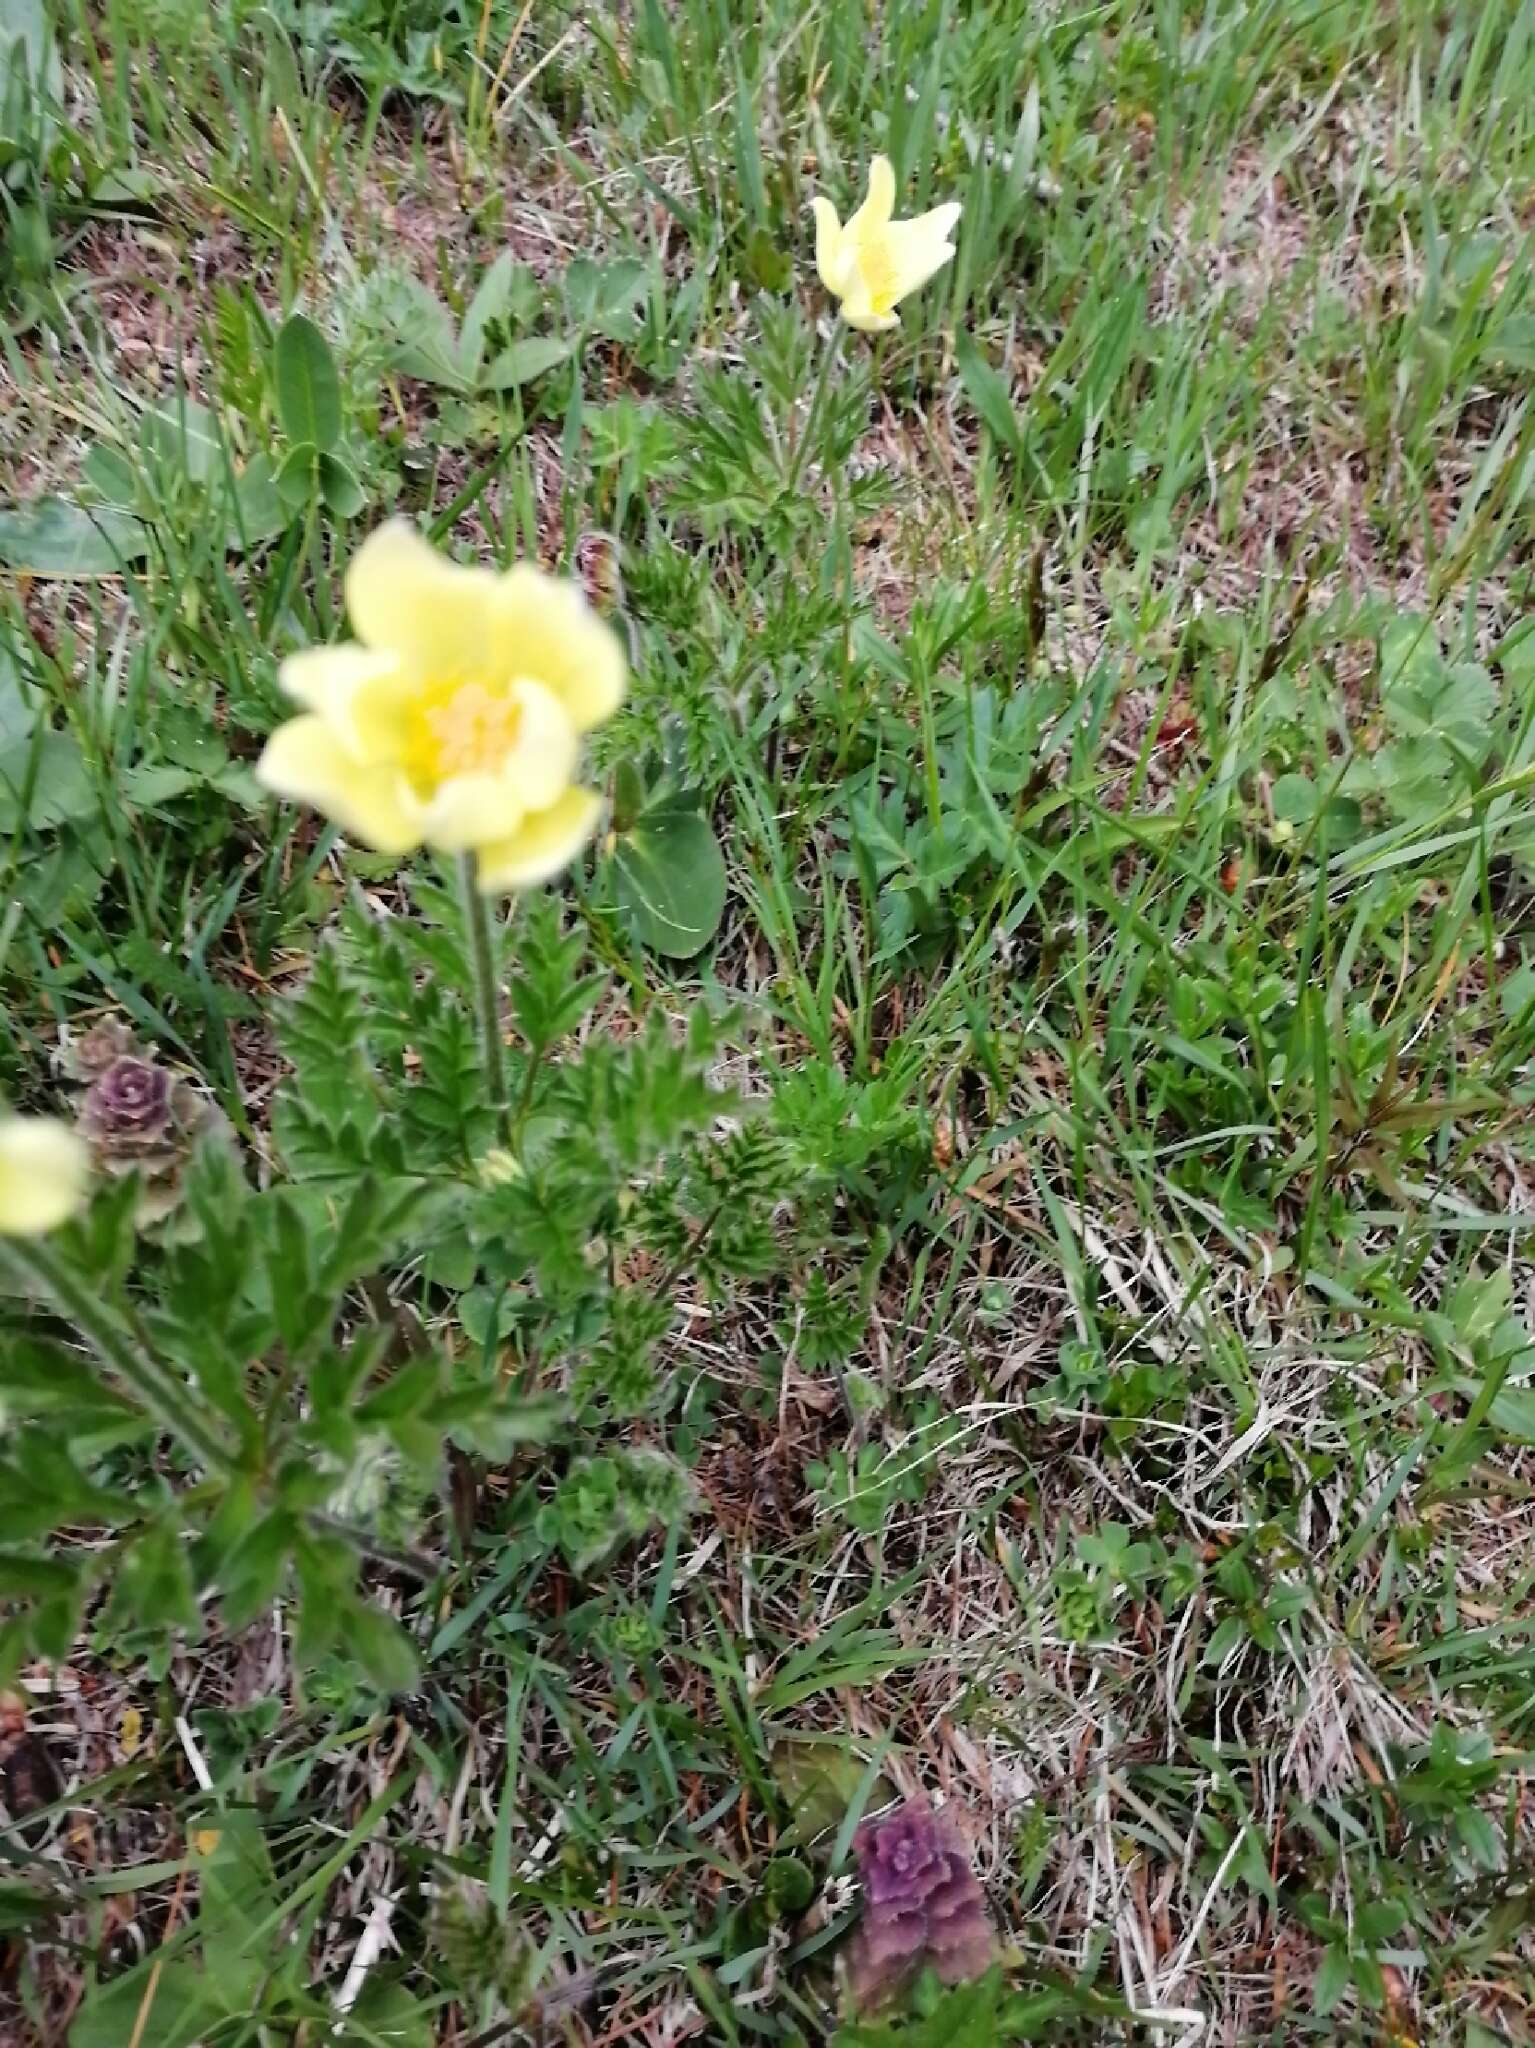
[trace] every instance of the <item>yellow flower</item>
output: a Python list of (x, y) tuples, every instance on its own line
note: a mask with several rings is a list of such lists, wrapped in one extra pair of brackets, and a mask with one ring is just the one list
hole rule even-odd
[(845, 224), (840, 223), (830, 200), (815, 197), (817, 269), (828, 291), (840, 301), (844, 319), (860, 331), (875, 332), (897, 326), (894, 306), (928, 281), (955, 253), (950, 236), (961, 214), (960, 204), (949, 202), (907, 221), (892, 219), (896, 193), (894, 172), (888, 158), (878, 154), (870, 165), (868, 196)]
[(0, 1117), (0, 1235), (28, 1237), (42, 1235), (66, 1220), (83, 1205), (89, 1170), (89, 1152), (85, 1141), (61, 1122), (53, 1118), (4, 1115)]
[(392, 520), (371, 535), (353, 559), (344, 586), (357, 641), (307, 650), (284, 662), (281, 685), (306, 709), (272, 733), (256, 770), (267, 788), (325, 812), (349, 834), (382, 853), (404, 853), (426, 843), (446, 853), (474, 852), (483, 889), (529, 886), (554, 874), (575, 856), (596, 827), (600, 798), (574, 783), (581, 734), (611, 716), (625, 694), (625, 663), (619, 638), (588, 606), (580, 588), (521, 563), (502, 574), (442, 558), (406, 521)]

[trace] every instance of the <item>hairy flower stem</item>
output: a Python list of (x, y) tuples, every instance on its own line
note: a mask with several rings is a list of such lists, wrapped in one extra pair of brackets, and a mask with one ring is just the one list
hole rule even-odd
[(42, 1240), (10, 1239), (0, 1242), (0, 1265), (48, 1298), (109, 1369), (168, 1432), (180, 1438), (212, 1474), (228, 1470), (233, 1454), (217, 1433), (198, 1413), (194, 1394), (132, 1338), (103, 1305), (98, 1295)]
[(416, 1548), (393, 1545), (347, 1519), (313, 1509), (308, 1517), (311, 1526), (344, 1540), (362, 1556), (382, 1567), (414, 1578), (422, 1583), (429, 1584), (439, 1577), (443, 1569), (442, 1560)]
[(488, 902), (478, 883), (477, 856), (472, 850), (459, 855), (458, 870), (469, 944), (485, 1084), (495, 1111), (498, 1142), (505, 1144), (509, 1139), (509, 1121), (504, 1052), (500, 1020), (500, 997)]
[(807, 455), (816, 435), (833, 371), (840, 354), (846, 327), (840, 316), (836, 321), (823, 357), (802, 433), (793, 450), (785, 483), (786, 493), (792, 495), (798, 486)]

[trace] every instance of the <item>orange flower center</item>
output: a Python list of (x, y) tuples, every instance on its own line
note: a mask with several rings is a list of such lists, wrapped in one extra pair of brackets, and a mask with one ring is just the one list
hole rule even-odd
[(438, 782), (458, 776), (497, 771), (516, 746), (521, 730), (522, 710), (513, 699), (495, 693), (478, 682), (451, 685), (446, 691), (435, 693), (415, 709), (408, 751), (408, 766), (423, 781)]

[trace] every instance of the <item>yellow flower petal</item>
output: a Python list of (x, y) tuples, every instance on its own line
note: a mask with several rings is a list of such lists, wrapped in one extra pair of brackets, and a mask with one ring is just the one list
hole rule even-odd
[(505, 766), (516, 785), (523, 810), (542, 811), (554, 803), (570, 784), (575, 773), (579, 751), (579, 738), (573, 718), (560, 696), (542, 682), (521, 679), (512, 686), (511, 697), (521, 717), (516, 745)]
[(947, 207), (933, 207), (930, 213), (920, 213), (914, 221), (891, 221), (885, 231), (901, 285), (895, 295), (901, 300), (920, 288), (954, 256), (954, 245), (949, 239), (961, 211), (951, 202)]
[(899, 318), (892, 312), (877, 311), (873, 306), (866, 287), (859, 286), (842, 301), (842, 314), (848, 325), (861, 332), (872, 333), (885, 331), (900, 326)]
[(895, 304), (926, 283), (955, 253), (949, 238), (962, 209), (951, 201), (909, 221), (894, 221), (895, 181), (890, 160), (880, 155), (871, 161), (868, 196), (844, 226), (839, 224), (831, 202), (820, 198), (813, 201), (817, 225), (817, 269), (826, 287), (839, 301), (848, 324), (863, 332), (882, 332), (897, 326)]
[(921, 287), (955, 255), (955, 249), (949, 237), (960, 215), (960, 205), (950, 202), (908, 221), (892, 222), (885, 231), (898, 282), (895, 298), (904, 298)]
[(832, 202), (823, 196), (817, 196), (810, 201), (816, 220), (816, 267), (823, 284), (833, 296), (841, 298), (848, 289), (853, 256)]
[(505, 770), (459, 774), (441, 783), (426, 804), (422, 816), (422, 835), (432, 846), (444, 852), (457, 853), (505, 840), (517, 831), (526, 813), (514, 778)]
[(438, 677), (475, 674), (482, 669), (491, 635), (499, 579), (488, 569), (462, 566), (439, 554), (406, 520), (393, 519), (371, 533), (354, 558), (345, 577), (346, 603), (357, 637), (370, 649), (396, 653), (424, 674)]
[(405, 739), (406, 717), (414, 683), (396, 654), (350, 642), (307, 649), (284, 660), (278, 678), (290, 697), (325, 719), (355, 758), (366, 761), (397, 757)]
[(879, 153), (870, 163), (867, 197), (846, 223), (845, 233), (853, 242), (883, 230), (892, 219), (896, 195), (896, 183), (893, 168), (888, 157)]
[(402, 853), (426, 841), (448, 852), (517, 846), (518, 860), (559, 866), (576, 816), (585, 818), (592, 799), (584, 793), (567, 805), (582, 732), (613, 714), (627, 682), (624, 643), (587, 603), (579, 586), (524, 564), (504, 574), (457, 565), (438, 555), (407, 522), (395, 520), (370, 535), (347, 572), (346, 593), (358, 640), (297, 655), (283, 669), (284, 686), (308, 711), (273, 733), (257, 769), (268, 788), (327, 813), (348, 833), (383, 852)]
[(40, 1235), (58, 1226), (83, 1205), (89, 1173), (89, 1150), (84, 1140), (61, 1122), (52, 1118), (0, 1116), (0, 1234), (20, 1236)]
[(515, 834), (500, 842), (479, 848), (479, 878), (482, 889), (490, 890), (530, 887), (546, 880), (567, 866), (594, 833), (602, 805), (595, 793), (579, 788), (571, 789), (546, 810), (529, 816)]
[(420, 810), (403, 775), (395, 764), (358, 761), (323, 717), (310, 714), (286, 722), (272, 733), (255, 769), (258, 779), (276, 794), (320, 809), (352, 836), (380, 852), (403, 853), (421, 844)]
[(529, 564), (518, 564), (497, 581), (497, 649), (510, 675), (536, 680), (558, 697), (578, 734), (609, 718), (624, 698), (627, 671), (622, 643), (614, 630), (591, 609), (578, 585), (551, 577)]

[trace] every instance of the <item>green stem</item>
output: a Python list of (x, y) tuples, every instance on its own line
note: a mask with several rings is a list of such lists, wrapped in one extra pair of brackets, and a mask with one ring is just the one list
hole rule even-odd
[(484, 1078), (496, 1115), (498, 1139), (503, 1145), (509, 1139), (504, 1050), (500, 1019), (500, 996), (488, 903), (478, 884), (477, 857), (472, 850), (459, 856), (459, 877), (469, 941)]
[(823, 357), (802, 434), (794, 447), (785, 484), (786, 493), (792, 494), (797, 488), (808, 451), (814, 439), (835, 364), (839, 357), (846, 327), (839, 315)]
[(215, 1430), (197, 1414), (194, 1393), (124, 1331), (91, 1288), (43, 1241), (35, 1239), (7, 1239), (0, 1243), (0, 1263), (49, 1299), (110, 1370), (169, 1432), (179, 1437), (211, 1473), (228, 1470), (232, 1454)]

